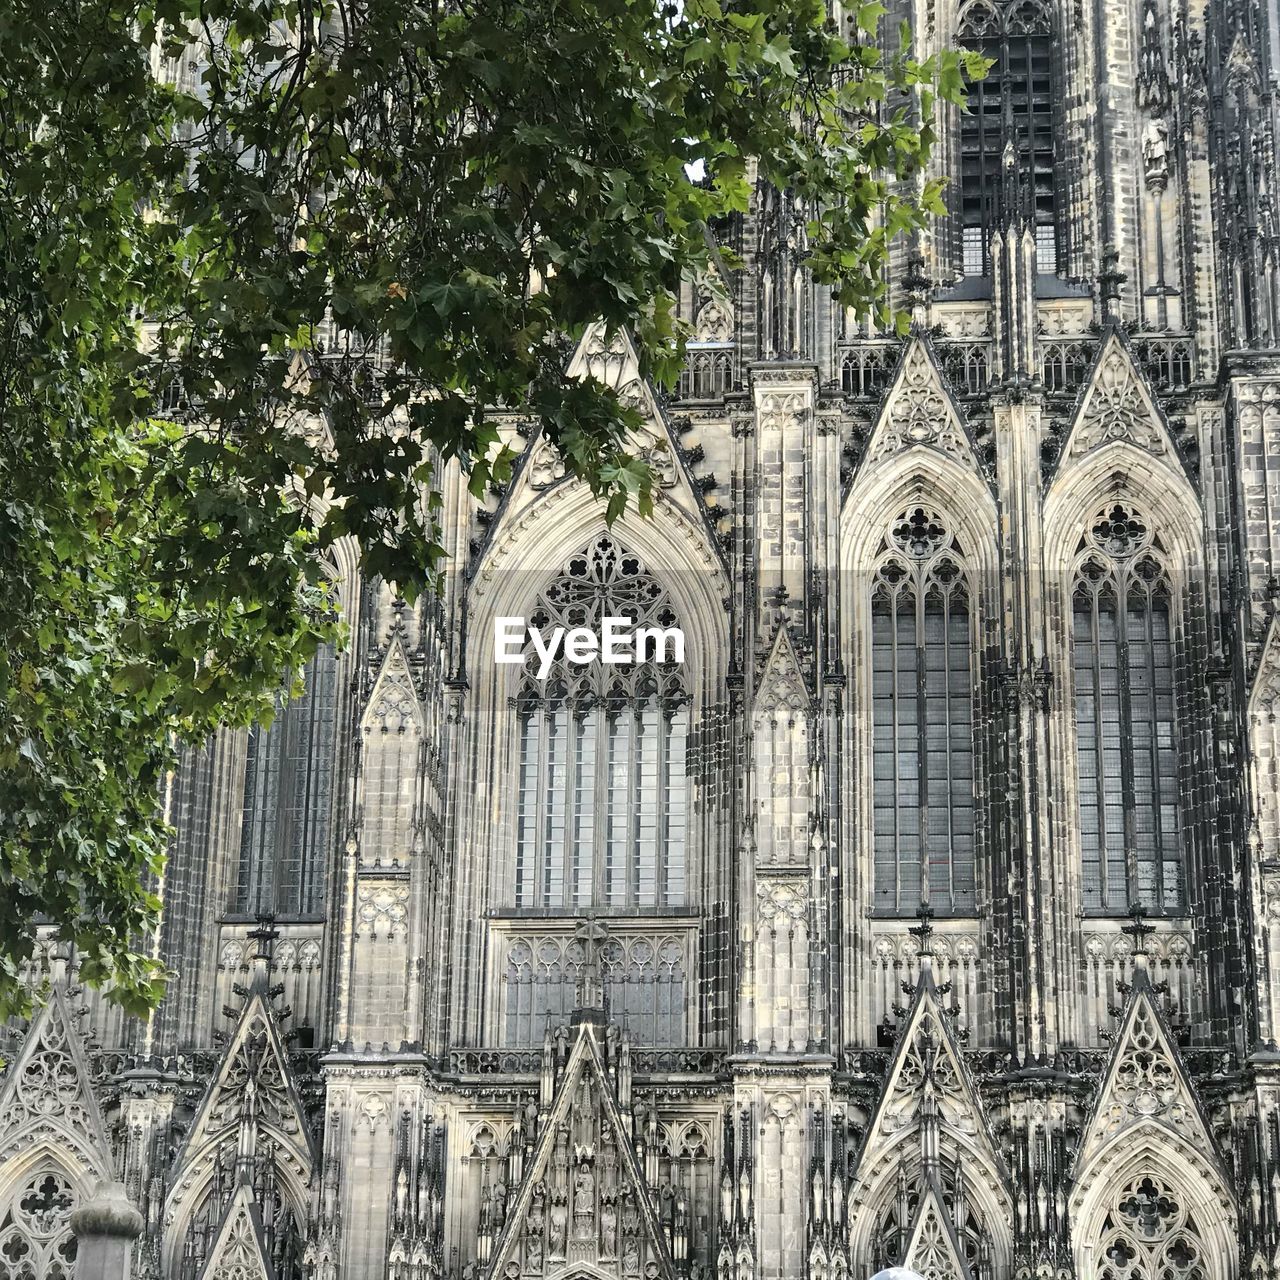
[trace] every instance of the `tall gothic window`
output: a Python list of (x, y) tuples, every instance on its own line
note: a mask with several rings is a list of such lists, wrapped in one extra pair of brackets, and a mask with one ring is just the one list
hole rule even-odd
[[(1034, 227), (1038, 271), (1052, 273), (1057, 270), (1056, 190), (1054, 166), (1055, 101), (1053, 67), (1053, 31), (1048, 8), (1038, 0), (975, 0), (962, 11), (959, 28), (960, 42), (994, 61), (986, 77), (969, 84), (967, 113), (961, 117), (961, 157), (960, 196), (964, 275), (984, 275), (988, 268), (988, 246), (1002, 198), (1018, 199)], [(1007, 148), (1012, 167), (1007, 182), (1005, 177)]]
[(872, 638), (874, 894), (875, 909), (889, 914), (911, 914), (925, 900), (939, 913), (971, 913), (975, 907), (974, 798), (970, 605), (960, 545), (936, 514), (918, 506), (894, 520), (882, 547), (872, 591)]
[(1170, 592), (1159, 545), (1140, 513), (1115, 503), (1098, 513), (1081, 543), (1073, 603), (1073, 667), (1077, 748), (1080, 834), (1083, 857), (1084, 905), (1088, 911), (1122, 913), (1137, 904), (1149, 912), (1177, 912), (1184, 898), (1178, 795), (1179, 761), (1175, 705)]
[(337, 655), (332, 645), (322, 647), (306, 670), (304, 693), (296, 700), (284, 701), (270, 727), (251, 728), (248, 747), (239, 866), (233, 908), (242, 912), (270, 911), (280, 915), (315, 913), (323, 909), (325, 864), (331, 838), (337, 717)]
[[(536, 680), (536, 659), (531, 657), (517, 702), (519, 746), (514, 897), (516, 906), (563, 910), (582, 908), (647, 908), (683, 905), (686, 891), (686, 776), (687, 696), (672, 649), (665, 648), (667, 660), (624, 665), (557, 662), (545, 681)], [(556, 627), (585, 627), (599, 636), (604, 617), (628, 618), (633, 626), (663, 632), (677, 625), (664, 589), (635, 556), (625, 552), (609, 537), (601, 537), (569, 562), (542, 596), (531, 622), (546, 636)]]

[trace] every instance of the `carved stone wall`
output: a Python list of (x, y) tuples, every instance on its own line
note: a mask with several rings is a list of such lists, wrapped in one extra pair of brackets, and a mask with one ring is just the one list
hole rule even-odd
[[(71, 1268), (70, 1211), (116, 1176), (148, 1222), (134, 1254), (136, 1280), (250, 1276), (328, 1280), (846, 1280), (904, 1262), (944, 1280), (1280, 1280), (1280, 730), (1280, 239), (1273, 92), (1280, 36), (1273, 5), (952, 0), (893, 8), (927, 55), (967, 33), (1012, 58), (1041, 81), (984, 116), (1019, 159), (1021, 109), (1038, 96), (1053, 114), (1054, 222), (1029, 225), (1017, 164), (991, 203), (984, 254), (964, 261), (964, 210), (896, 245), (887, 296), (910, 311), (909, 333), (846, 312), (803, 272), (804, 209), (750, 172), (752, 207), (718, 227), (742, 266), (679, 291), (692, 338), (686, 375), (668, 390), (650, 385), (630, 336), (589, 330), (566, 375), (601, 377), (641, 419), (630, 445), (655, 468), (654, 518), (628, 513), (610, 527), (537, 425), (500, 412), (497, 430), (522, 457), (509, 484), (474, 498), (456, 464), (439, 468), (445, 564), (439, 596), (410, 604), (359, 572), (356, 547), (333, 548), (352, 642), (337, 664), (316, 774), (333, 803), (315, 910), (252, 922), (237, 895), (243, 833), (271, 791), (246, 787), (252, 756), (243, 731), (189, 749), (162, 803), (175, 828), (155, 949), (174, 973), (161, 1009), (144, 1023), (77, 985), (78, 957), (48, 938), (27, 969), (41, 1012), (0, 1036), (0, 1280), (58, 1276)], [(522, 776), (521, 694), (538, 703), (548, 735), (567, 725), (568, 684), (542, 689), (492, 660), (493, 622), (559, 602), (599, 617), (618, 588), (583, 549), (637, 568), (630, 585), (686, 632), (680, 668), (595, 673), (574, 683), (574, 759), (544, 752)], [(575, 849), (596, 859), (572, 892), (525, 889), (531, 865), (573, 870)], [(961, 120), (946, 117), (932, 171), (959, 172)], [(636, 732), (609, 737), (624, 704)]]

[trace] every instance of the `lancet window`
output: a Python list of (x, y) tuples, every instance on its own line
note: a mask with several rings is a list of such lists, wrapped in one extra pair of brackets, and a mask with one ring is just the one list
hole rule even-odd
[(1093, 912), (1121, 914), (1136, 905), (1152, 913), (1176, 912), (1183, 906), (1184, 888), (1179, 805), (1179, 756), (1174, 674), (1174, 644), (1170, 588), (1161, 546), (1144, 516), (1130, 506), (1114, 502), (1096, 514), (1080, 544), (1073, 599), (1073, 662), (1080, 836), (1083, 861), (1084, 907)]
[(883, 542), (873, 582), (871, 605), (873, 746), (874, 903), (878, 912), (911, 915), (926, 900), (940, 914), (973, 912), (975, 901), (974, 828), (974, 768), (970, 599), (961, 545), (939, 515), (923, 507), (912, 507), (893, 521)]
[(584, 628), (600, 636), (605, 618), (626, 618), (648, 660), (630, 664), (567, 661), (562, 652), (544, 679), (538, 679), (538, 659), (531, 649), (516, 705), (518, 748), (514, 905), (552, 910), (651, 908), (683, 905), (686, 895), (686, 865), (688, 696), (671, 634), (679, 624), (665, 589), (636, 556), (623, 550), (611, 537), (601, 536), (569, 561), (540, 598), (530, 624), (547, 637), (557, 628)]
[(303, 695), (292, 701), (283, 697), (272, 725), (250, 729), (246, 767), (240, 857), (232, 909), (242, 912), (270, 911), (278, 915), (312, 914), (323, 910), (326, 859), (332, 836), (338, 692), (337, 655), (332, 645), (325, 645), (305, 670)]

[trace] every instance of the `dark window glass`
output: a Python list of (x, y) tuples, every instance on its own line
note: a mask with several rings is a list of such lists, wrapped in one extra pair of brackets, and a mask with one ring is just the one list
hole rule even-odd
[(1176, 912), (1183, 908), (1185, 894), (1179, 823), (1179, 774), (1168, 584), (1144, 520), (1118, 504), (1098, 515), (1085, 542), (1073, 603), (1073, 666), (1084, 903), (1086, 910), (1122, 914), (1135, 904), (1150, 912)]
[[(976, 0), (961, 14), (960, 41), (994, 62), (986, 77), (969, 85), (967, 113), (961, 117), (959, 189), (964, 275), (984, 275), (988, 269), (988, 246), (1002, 199), (1019, 199), (1033, 226), (1038, 270), (1049, 274), (1057, 271), (1057, 184), (1055, 180), (1055, 107), (1052, 28), (1047, 10), (1031, 0), (1010, 4)], [(1006, 182), (1006, 156), (1014, 171)]]
[(232, 909), (241, 912), (269, 911), (279, 915), (316, 913), (323, 910), (326, 866), (332, 830), (337, 709), (337, 658), (332, 646), (323, 647), (306, 670), (304, 691), (298, 699), (283, 703), (269, 728), (254, 727), (249, 734), (239, 866)]
[(874, 897), (878, 911), (911, 915), (925, 899), (937, 912), (968, 913), (975, 908), (973, 745), (970, 618), (959, 549), (936, 515), (917, 507), (895, 522), (885, 546), (872, 597), (872, 686)]

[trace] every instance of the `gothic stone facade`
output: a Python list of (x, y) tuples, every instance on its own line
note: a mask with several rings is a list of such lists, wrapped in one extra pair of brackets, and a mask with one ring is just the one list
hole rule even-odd
[[(144, 1280), (580, 1280), (836, 1280), (904, 1262), (933, 1280), (1277, 1280), (1280, 1270), (1280, 244), (1276, 157), (1277, 16), (1252, 0), (920, 0), (905, 11), (923, 45), (961, 36), (998, 60), (967, 115), (948, 120), (938, 166), (955, 175), (952, 216), (896, 253), (892, 289), (915, 323), (905, 341), (852, 322), (800, 271), (804, 220), (790, 200), (762, 192), (751, 213), (717, 229), (747, 265), (683, 299), (697, 336), (678, 392), (664, 398), (642, 380), (626, 338), (587, 337), (571, 368), (613, 381), (645, 417), (638, 441), (660, 477), (655, 516), (605, 529), (598, 506), (521, 422), (506, 424), (524, 456), (510, 487), (477, 504), (451, 475), (443, 509), (450, 559), (442, 598), (411, 608), (357, 573), (349, 547), (332, 566), (354, 639), (308, 672), (306, 694), (265, 731), (226, 734), (190, 755), (164, 798), (176, 827), (157, 948), (178, 976), (150, 1022), (127, 1022), (75, 983), (75, 959), (51, 943), (41, 962), (53, 990), (31, 1027), (11, 1037), (0, 1101), (0, 1278), (69, 1277), (75, 1250), (67, 1215), (101, 1177), (118, 1176), (147, 1219), (133, 1268)], [(608, 614), (684, 629), (685, 661), (610, 668), (556, 664), (545, 681), (492, 659), (496, 618), (593, 625)]]

